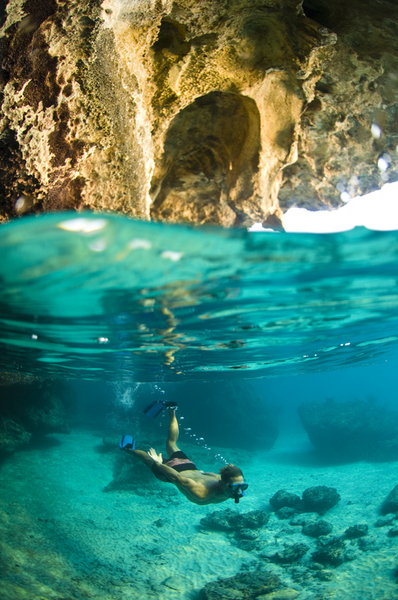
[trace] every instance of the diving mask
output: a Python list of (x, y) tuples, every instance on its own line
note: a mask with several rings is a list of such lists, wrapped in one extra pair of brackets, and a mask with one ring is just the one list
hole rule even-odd
[(228, 484), (228, 488), (230, 489), (233, 494), (233, 496), (235, 499), (235, 503), (239, 503), (239, 499), (243, 497), (245, 495), (245, 491), (248, 487), (249, 484), (245, 482), (240, 482), (242, 483), (236, 483)]

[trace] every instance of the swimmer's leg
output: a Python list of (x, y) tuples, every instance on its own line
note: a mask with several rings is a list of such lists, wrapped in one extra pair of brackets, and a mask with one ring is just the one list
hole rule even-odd
[(173, 453), (180, 450), (177, 445), (177, 441), (179, 436), (179, 428), (177, 419), (175, 413), (174, 409), (170, 408), (168, 412), (169, 412), (170, 421), (169, 424), (168, 435), (166, 443), (166, 448), (169, 458), (170, 458)]

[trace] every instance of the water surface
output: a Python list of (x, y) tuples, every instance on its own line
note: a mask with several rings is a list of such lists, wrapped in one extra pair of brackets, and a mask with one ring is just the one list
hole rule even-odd
[(3, 226), (0, 231), (0, 290), (1, 369), (72, 378), (148, 381), (192, 379), (231, 378), (236, 372), (249, 378), (308, 373), (383, 361), (396, 352), (398, 312), (398, 236), (396, 232), (373, 232), (360, 227), (345, 233), (321, 235), (251, 232), (137, 222), (122, 216), (66, 213), (22, 219)]

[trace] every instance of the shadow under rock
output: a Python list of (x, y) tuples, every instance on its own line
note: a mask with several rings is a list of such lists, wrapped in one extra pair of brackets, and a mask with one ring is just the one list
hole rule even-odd
[(33, 437), (27, 446), (22, 447), (17, 451), (24, 452), (28, 452), (34, 450), (44, 450), (53, 448), (58, 447), (62, 445), (62, 441), (55, 437), (49, 435), (43, 436)]

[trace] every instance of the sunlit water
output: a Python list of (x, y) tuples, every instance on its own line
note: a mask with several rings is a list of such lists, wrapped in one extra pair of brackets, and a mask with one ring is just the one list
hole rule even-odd
[(77, 218), (74, 212), (22, 219), (3, 226), (0, 231), (0, 263), (1, 369), (74, 378), (144, 381), (231, 377), (235, 372), (253, 377), (303, 373), (387, 360), (397, 349), (398, 298), (398, 234), (394, 232), (373, 232), (360, 228), (344, 233), (324, 235), (245, 232), (237, 230), (201, 229), (135, 221), (119, 216), (85, 214)]

